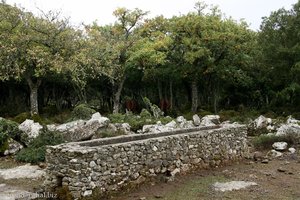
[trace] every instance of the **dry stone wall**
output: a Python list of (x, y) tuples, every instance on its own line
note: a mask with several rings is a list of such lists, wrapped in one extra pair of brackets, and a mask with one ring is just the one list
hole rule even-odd
[(48, 166), (46, 170), (47, 176), (45, 183), (46, 188), (53, 188), (59, 186), (67, 186), (72, 195), (75, 199), (85, 196), (89, 196), (96, 189), (102, 193), (118, 190), (129, 184), (137, 184), (147, 179), (147, 178), (161, 174), (170, 175), (181, 171), (185, 171), (195, 168), (205, 168), (212, 167), (227, 163), (244, 157), (248, 152), (246, 137), (246, 126), (233, 126), (231, 127), (222, 127), (198, 128), (155, 134), (149, 134), (129, 136), (124, 136), (108, 139), (100, 139), (83, 142), (71, 143), (48, 147), (46, 158)]

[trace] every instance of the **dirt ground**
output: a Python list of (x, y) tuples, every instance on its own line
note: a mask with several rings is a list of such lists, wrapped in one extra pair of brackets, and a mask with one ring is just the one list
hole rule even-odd
[[(221, 167), (209, 170), (201, 170), (195, 171), (189, 174), (181, 175), (177, 176), (173, 182), (167, 182), (157, 181), (154, 183), (145, 184), (129, 192), (117, 195), (109, 199), (118, 200), (152, 200), (156, 199), (169, 200), (225, 200), (227, 199), (242, 200), (254, 199), (259, 200), (300, 200), (300, 160), (297, 155), (285, 154), (284, 157), (271, 160), (267, 163), (255, 162), (250, 160), (246, 160), (239, 163), (235, 163), (230, 166)], [(229, 181), (248, 181), (255, 182), (259, 185), (240, 190), (225, 192), (216, 192), (212, 186), (215, 182), (227, 182)]]

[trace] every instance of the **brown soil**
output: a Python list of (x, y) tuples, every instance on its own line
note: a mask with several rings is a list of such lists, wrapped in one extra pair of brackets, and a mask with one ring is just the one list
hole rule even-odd
[[(270, 199), (275, 200), (300, 200), (300, 162), (297, 155), (291, 155), (286, 153), (285, 156), (279, 159), (274, 159), (265, 164), (258, 162), (247, 160), (224, 167), (207, 170), (201, 170), (193, 172), (189, 174), (181, 175), (177, 176), (173, 182), (167, 182), (157, 181), (153, 183), (144, 184), (138, 188), (112, 197), (109, 199), (120, 200), (152, 200), (156, 199), (169, 200), (220, 200), (224, 199), (245, 200), (251, 199), (262, 200)], [(259, 186), (252, 186), (245, 189), (227, 192), (218, 192), (214, 191), (212, 184), (216, 182), (226, 182), (228, 181), (247, 181), (256, 182)]]

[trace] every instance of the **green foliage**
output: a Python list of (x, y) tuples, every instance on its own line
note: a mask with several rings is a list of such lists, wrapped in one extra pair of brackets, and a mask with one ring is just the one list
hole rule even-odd
[(164, 113), (157, 105), (151, 103), (151, 101), (146, 97), (144, 97), (143, 100), (144, 102), (151, 111), (153, 116), (157, 119), (161, 117), (163, 117)]
[(146, 109), (143, 108), (140, 114), (141, 117), (147, 119), (147, 118), (151, 119), (152, 117), (151, 113)]
[(16, 122), (10, 120), (4, 119), (0, 119), (0, 154), (4, 153), (4, 152), (8, 147), (8, 139), (11, 138), (22, 143), (24, 143), (25, 142), (27, 138), (22, 134), (20, 133), (23, 133), (19, 130), (18, 125)]
[(30, 113), (28, 112), (23, 112), (25, 113), (21, 113), (14, 117), (12, 120), (20, 124), (26, 120), (26, 119), (30, 119), (31, 117)]
[(25, 162), (36, 163), (45, 161), (46, 146), (49, 145), (56, 145), (64, 142), (63, 138), (61, 134), (55, 132), (51, 132), (45, 129), (43, 129), (43, 130), (38, 137), (34, 139), (29, 143), (28, 147), (23, 149), (17, 154), (16, 159), (19, 161)]
[(289, 134), (281, 136), (269, 135), (265, 135), (265, 134), (254, 138), (252, 142), (253, 142), (254, 147), (257, 149), (267, 149), (267, 150), (271, 149), (273, 144), (276, 142), (286, 142), (290, 145), (297, 144), (300, 142), (299, 138), (298, 138), (293, 135)]
[(72, 120), (79, 119), (87, 119), (91, 118), (91, 117), (95, 112), (96, 114), (96, 111), (88, 106), (89, 105), (84, 104), (80, 104), (74, 108), (71, 114), (72, 118)]

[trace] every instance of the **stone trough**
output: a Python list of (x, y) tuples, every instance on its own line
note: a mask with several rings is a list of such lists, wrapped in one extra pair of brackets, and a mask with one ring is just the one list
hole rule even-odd
[(45, 186), (48, 190), (60, 186), (64, 186), (68, 188), (74, 199), (86, 196), (92, 195), (93, 191), (97, 190), (97, 194), (104, 194), (108, 192), (119, 190), (128, 185), (139, 184), (148, 178), (162, 174), (166, 176), (170, 176), (182, 171), (187, 171), (194, 168), (206, 168), (218, 166), (233, 161), (243, 158), (248, 152), (246, 127), (241, 125), (227, 127), (215, 126), (179, 130), (175, 131), (156, 134), (151, 133), (147, 134), (139, 134), (92, 140), (88, 141), (68, 143), (55, 146), (48, 147), (46, 157), (47, 165)]

